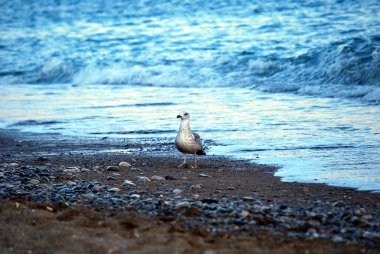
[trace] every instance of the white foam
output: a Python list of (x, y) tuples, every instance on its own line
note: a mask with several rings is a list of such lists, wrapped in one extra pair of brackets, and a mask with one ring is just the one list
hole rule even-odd
[(211, 68), (206, 66), (189, 67), (177, 66), (160, 65), (144, 67), (138, 65), (132, 66), (128, 66), (124, 64), (115, 64), (111, 66), (103, 67), (93, 65), (89, 65), (75, 74), (73, 79), (74, 83), (83, 84), (135, 84), (146, 85), (169, 86), (180, 86), (184, 87), (193, 86), (203, 86), (207, 87), (220, 85), (223, 81), (222, 77)]

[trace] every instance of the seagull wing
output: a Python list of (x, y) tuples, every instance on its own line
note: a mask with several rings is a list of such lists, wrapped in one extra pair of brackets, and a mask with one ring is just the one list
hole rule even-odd
[(195, 154), (202, 155), (206, 155), (206, 154), (203, 148), (201, 139), (199, 135), (200, 134), (194, 133), (193, 132), (194, 140), (200, 147), (200, 150), (196, 152), (198, 153)]
[(201, 146), (202, 146), (201, 139), (199, 135), (200, 134), (194, 133), (193, 132), (194, 137), (194, 141)]

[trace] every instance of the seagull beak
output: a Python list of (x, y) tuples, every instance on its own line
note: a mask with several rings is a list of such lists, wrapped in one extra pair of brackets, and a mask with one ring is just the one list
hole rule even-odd
[(181, 115), (177, 115), (177, 118), (181, 118)]

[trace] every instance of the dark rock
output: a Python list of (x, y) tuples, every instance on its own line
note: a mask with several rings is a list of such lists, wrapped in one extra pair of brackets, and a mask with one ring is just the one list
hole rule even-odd
[(177, 180), (177, 179), (173, 177), (168, 175), (169, 176), (165, 176), (165, 180)]
[(119, 167), (117, 166), (108, 166), (106, 170), (109, 171), (119, 171)]
[(38, 157), (36, 160), (41, 162), (45, 162), (50, 160), (46, 157), (42, 156)]
[(203, 203), (211, 204), (214, 203), (218, 203), (218, 200), (217, 199), (205, 198), (201, 200)]

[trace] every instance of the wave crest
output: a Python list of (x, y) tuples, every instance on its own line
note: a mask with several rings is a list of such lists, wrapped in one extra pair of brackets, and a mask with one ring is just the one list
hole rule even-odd
[(294, 57), (282, 57), (278, 55), (263, 56), (252, 50), (252, 52), (246, 51), (233, 55), (222, 55), (212, 60), (192, 59), (194, 60), (163, 61), (139, 63), (129, 60), (115, 62), (111, 59), (100, 63), (86, 63), (79, 60), (63, 59), (54, 59), (34, 68), (25, 71), (21, 70), (0, 73), (0, 83), (64, 83), (87, 84), (125, 84), (159, 86), (200, 87), (248, 87), (268, 92), (289, 92), (309, 95), (351, 98), (360, 98), (367, 102), (380, 103), (380, 35), (375, 35), (371, 37), (357, 37), (335, 42)]

